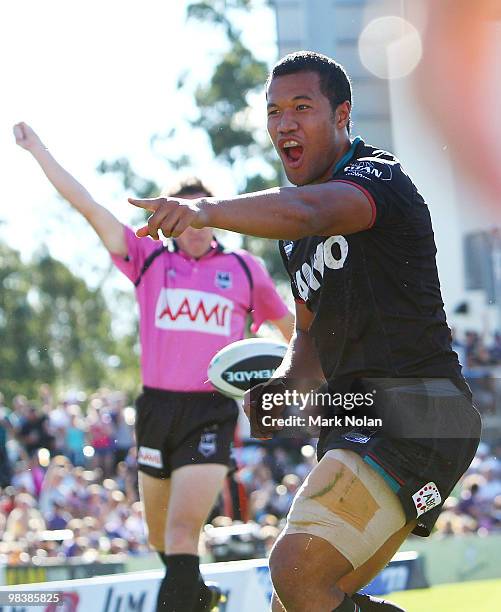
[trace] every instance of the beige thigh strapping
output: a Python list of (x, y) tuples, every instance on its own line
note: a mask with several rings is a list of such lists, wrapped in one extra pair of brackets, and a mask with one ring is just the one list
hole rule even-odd
[(351, 451), (336, 449), (327, 452), (305, 481), (295, 498), (287, 518), (287, 523), (283, 536), (296, 533), (310, 534), (326, 540), (347, 558), (356, 570), (376, 552), (390, 536), (403, 527), (405, 523), (405, 517), (403, 509), (398, 498), (381, 476), (376, 472), (357, 454)]

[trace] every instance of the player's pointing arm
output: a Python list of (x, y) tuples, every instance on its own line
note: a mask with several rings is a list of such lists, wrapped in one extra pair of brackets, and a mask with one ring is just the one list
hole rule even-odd
[(39, 164), (49, 180), (62, 197), (68, 201), (74, 208), (84, 216), (96, 232), (106, 248), (111, 252), (126, 257), (127, 251), (123, 225), (105, 208), (96, 202), (85, 188), (55, 160), (33, 129), (25, 123), (21, 122), (14, 126), (14, 132), (17, 144), (31, 153)]
[(209, 226), (255, 236), (274, 239), (297, 239), (311, 235), (350, 234), (370, 228), (373, 215), (371, 203), (364, 193), (352, 185), (340, 182), (329, 182), (296, 188), (286, 187), (247, 194), (229, 199), (207, 198), (196, 200), (185, 200), (162, 198), (139, 200), (130, 198), (129, 202), (153, 213), (146, 226), (137, 231), (137, 236), (142, 237), (149, 235), (158, 240), (159, 229), (167, 236), (177, 236), (190, 225), (197, 228)]

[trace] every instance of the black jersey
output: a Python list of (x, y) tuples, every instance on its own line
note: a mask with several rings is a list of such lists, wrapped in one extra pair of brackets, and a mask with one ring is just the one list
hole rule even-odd
[(315, 315), (310, 332), (315, 342), (326, 379), (333, 386), (345, 379), (364, 377), (441, 377), (461, 379), (461, 368), (451, 346), (451, 334), (446, 322), (435, 259), (436, 249), (429, 210), (424, 200), (398, 160), (391, 154), (368, 145), (358, 138), (335, 169), (332, 180), (351, 183), (366, 194), (373, 208), (373, 219), (370, 229), (345, 236), (313, 236), (294, 241), (280, 241), (280, 251), (291, 280), (292, 290), (296, 300), (303, 302)]

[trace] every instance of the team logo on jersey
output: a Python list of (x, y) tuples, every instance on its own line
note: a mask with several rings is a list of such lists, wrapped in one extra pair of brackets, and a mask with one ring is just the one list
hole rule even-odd
[(356, 432), (349, 432), (343, 436), (345, 440), (361, 444), (366, 444), (371, 439), (371, 435), (367, 435), (362, 433)]
[(309, 263), (303, 263), (299, 271), (297, 270), (294, 277), (296, 286), (302, 299), (306, 301), (310, 294), (310, 290), (315, 291), (319, 289), (324, 275), (325, 267), (332, 269), (342, 269), (348, 255), (348, 243), (343, 236), (331, 236), (323, 242), (319, 243), (314, 254)]
[(198, 447), (198, 452), (204, 456), (204, 457), (208, 457), (215, 454), (217, 449), (217, 432), (212, 432), (207, 431), (202, 433)]
[(195, 331), (218, 335), (229, 336), (230, 332), (231, 317), (234, 305), (232, 301), (218, 294), (187, 289), (163, 288), (159, 295), (156, 306), (155, 323), (157, 328), (182, 331)]
[(392, 166), (397, 162), (392, 162), (387, 160), (376, 158), (361, 158), (354, 161), (344, 168), (344, 174), (348, 176), (358, 176), (364, 178), (369, 178), (373, 177), (385, 181), (390, 181), (392, 178)]
[(420, 489), (419, 491), (412, 495), (412, 498), (416, 507), (417, 517), (437, 506), (441, 503), (442, 499), (438, 488), (434, 482), (429, 482)]
[(222, 271), (216, 271), (215, 284), (218, 287), (222, 289), (228, 289), (232, 287), (232, 276), (230, 272)]

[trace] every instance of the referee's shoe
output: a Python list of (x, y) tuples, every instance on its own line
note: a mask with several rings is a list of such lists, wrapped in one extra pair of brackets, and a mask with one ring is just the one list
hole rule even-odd
[(210, 582), (206, 582), (206, 586), (207, 586), (211, 593), (211, 598), (207, 605), (203, 610), (203, 612), (218, 612), (221, 610), (220, 605), (225, 603), (227, 599), (226, 595), (222, 591), (220, 587), (215, 583)]

